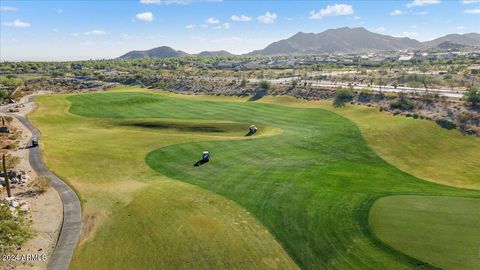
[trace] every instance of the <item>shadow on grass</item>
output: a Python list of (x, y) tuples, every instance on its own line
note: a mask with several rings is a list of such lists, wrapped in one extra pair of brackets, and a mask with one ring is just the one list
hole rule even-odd
[(250, 101), (256, 101), (264, 97), (267, 93), (266, 91), (257, 91), (247, 100)]
[(198, 161), (193, 165), (193, 166), (197, 167), (202, 165), (210, 161), (207, 159), (202, 159)]
[(256, 130), (251, 130), (244, 136), (251, 136), (257, 132)]

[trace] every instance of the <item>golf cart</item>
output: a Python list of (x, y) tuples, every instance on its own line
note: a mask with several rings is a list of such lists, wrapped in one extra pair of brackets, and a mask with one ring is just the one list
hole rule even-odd
[(250, 125), (248, 131), (248, 133), (244, 136), (250, 136), (256, 133), (258, 129), (257, 128), (255, 125)]
[(209, 161), (210, 157), (210, 152), (208, 151), (203, 151), (202, 156), (202, 160), (207, 161)]
[(38, 139), (36, 138), (32, 138), (31, 143), (31, 147), (38, 147)]

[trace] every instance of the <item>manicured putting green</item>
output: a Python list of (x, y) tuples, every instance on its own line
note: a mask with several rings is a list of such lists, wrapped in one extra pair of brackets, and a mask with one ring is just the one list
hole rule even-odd
[(370, 219), (374, 233), (389, 245), (411, 256), (445, 269), (480, 269), (480, 199), (456, 197), (424, 196), (403, 196), (391, 196), (382, 198), (375, 202), (371, 210)]

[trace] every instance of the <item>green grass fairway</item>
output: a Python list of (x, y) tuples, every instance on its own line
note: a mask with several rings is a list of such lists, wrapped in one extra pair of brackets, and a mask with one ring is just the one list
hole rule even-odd
[(370, 219), (375, 234), (391, 246), (412, 256), (431, 263), (445, 269), (480, 269), (480, 199), (449, 197), (411, 196), (390, 196), (379, 199), (372, 207)]
[[(350, 107), (334, 112), (323, 103), (301, 103), (288, 98), (267, 98), (258, 102), (247, 102), (239, 98), (183, 96), (160, 92), (154, 93), (133, 88), (125, 88), (102, 93), (66, 96), (44, 96), (36, 98), (41, 106), (30, 118), (44, 135), (41, 140), (47, 165), (76, 188), (82, 199), (85, 221), (83, 241), (77, 250), (72, 267), (76, 269), (293, 269), (298, 266), (303, 269), (426, 269), (435, 267), (418, 261), (435, 262), (434, 258), (408, 256), (382, 243), (369, 229), (369, 213), (371, 205), (379, 198), (392, 195), (442, 196), (480, 198), (480, 191), (445, 186), (415, 178), (423, 172), (420, 165), (396, 169), (403, 159), (401, 150), (414, 135), (404, 138), (391, 133), (397, 143), (389, 143), (388, 130), (380, 128), (382, 121), (393, 130), (408, 130), (408, 124), (421, 127), (418, 144), (435, 144), (435, 138), (426, 134), (444, 134), (442, 129), (426, 122), (402, 120), (396, 125), (390, 123), (393, 117), (359, 107)], [(452, 156), (465, 155), (456, 165), (462, 170), (476, 169), (480, 161), (474, 159), (478, 153), (451, 146)], [(430, 166), (440, 171), (431, 181), (444, 182), (449, 165), (434, 163)], [(478, 142), (449, 132), (441, 137), (477, 147)], [(427, 155), (422, 146), (411, 158), (417, 160), (426, 155), (441, 157), (441, 149), (433, 147)], [(192, 167), (206, 148), (212, 152), (212, 160), (203, 166)], [(469, 171), (456, 181), (478, 185), (480, 181)], [(250, 124), (256, 124), (261, 130), (252, 137), (244, 137)]]
[(452, 186), (476, 189), (480, 189), (480, 139), (472, 136), (465, 136), (456, 130), (448, 130), (441, 128), (432, 121), (416, 119), (399, 116), (393, 117), (387, 113), (380, 113), (377, 109), (363, 106), (347, 106), (343, 108), (334, 108), (330, 101), (302, 101), (289, 97), (264, 97), (261, 102), (280, 104), (287, 106), (300, 107), (320, 107), (332, 111), (345, 117), (354, 122), (359, 128), (363, 136), (371, 148), (381, 157), (398, 168), (421, 179)]

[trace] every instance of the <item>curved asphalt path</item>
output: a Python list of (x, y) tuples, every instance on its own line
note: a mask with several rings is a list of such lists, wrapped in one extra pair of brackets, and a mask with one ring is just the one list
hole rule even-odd
[[(29, 148), (29, 160), (32, 167), (38, 174), (49, 179), (52, 186), (59, 194), (61, 198), (63, 206), (63, 221), (59, 236), (53, 253), (48, 263), (48, 269), (55, 270), (63, 270), (68, 269), (70, 263), (75, 249), (79, 240), (81, 231), (82, 217), (80, 201), (76, 193), (58, 177), (48, 170), (41, 157), (41, 152), (39, 147)], [(28, 119), (20, 115), (7, 113), (8, 107), (6, 108), (2, 108), (1, 111), (10, 115), (16, 118), (26, 127), (31, 131), (33, 137), (40, 138), (41, 134), (32, 124)], [(30, 96), (27, 102), (33, 102), (33, 96)]]

